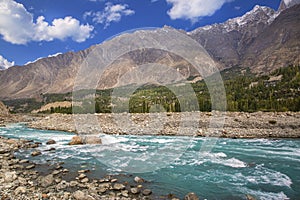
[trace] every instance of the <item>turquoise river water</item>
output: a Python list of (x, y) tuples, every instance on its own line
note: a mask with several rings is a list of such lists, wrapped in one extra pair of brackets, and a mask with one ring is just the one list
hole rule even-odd
[[(55, 162), (65, 162), (64, 167), (74, 170), (86, 168), (91, 169), (95, 176), (102, 176), (106, 174), (130, 174), (142, 177), (150, 182), (149, 186), (156, 195), (172, 193), (182, 198), (187, 193), (192, 191), (196, 193), (203, 199), (245, 199), (245, 194), (249, 194), (259, 199), (300, 199), (300, 140), (296, 139), (228, 139), (220, 138), (206, 151), (200, 148), (209, 138), (168, 137), (162, 136), (136, 136), (124, 135), (120, 136), (100, 135), (103, 145), (94, 145), (72, 146), (66, 145), (75, 134), (56, 131), (47, 131), (31, 129), (21, 124), (15, 124), (0, 128), (0, 135), (6, 137), (28, 139), (44, 143), (39, 149), (44, 153), (37, 157), (31, 157), (29, 152), (21, 150), (18, 154), (37, 163), (44, 163), (48, 160)], [(56, 152), (43, 152), (50, 147), (44, 144), (48, 139), (54, 139), (58, 143), (50, 146), (56, 148)], [(178, 156), (178, 152), (183, 152)]]

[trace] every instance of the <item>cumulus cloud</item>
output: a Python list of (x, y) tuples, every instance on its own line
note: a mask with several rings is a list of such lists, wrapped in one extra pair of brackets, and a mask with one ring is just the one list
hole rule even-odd
[(10, 62), (1, 55), (0, 56), (0, 70), (8, 69), (10, 67), (15, 65), (15, 62)]
[(26, 9), (23, 5), (12, 0), (1, 0), (0, 5), (0, 33), (5, 41), (15, 44), (25, 44), (31, 41), (51, 41), (55, 39), (63, 40), (67, 38), (71, 38), (77, 42), (83, 42), (92, 36), (93, 26), (87, 24), (85, 25), (81, 24), (78, 20), (70, 16), (63, 18), (54, 19), (50, 24), (46, 22), (44, 16), (39, 16), (35, 23), (33, 20), (33, 15), (29, 12)]
[(172, 5), (172, 7), (168, 12), (169, 17), (174, 20), (177, 19), (183, 19), (190, 20), (193, 22), (197, 22), (200, 17), (209, 16), (213, 15), (216, 11), (222, 7), (225, 3), (233, 1), (234, 0), (209, 0), (211, 1), (203, 0), (166, 0), (167, 2), (168, 3)]
[(106, 29), (112, 22), (118, 22), (121, 20), (122, 16), (129, 16), (135, 14), (135, 11), (130, 9), (129, 9), (127, 4), (113, 4), (108, 2), (108, 3), (105, 4), (105, 7), (103, 11), (94, 12), (90, 11), (85, 13), (84, 16), (84, 18), (91, 17), (93, 18), (93, 22), (100, 24), (104, 24)]

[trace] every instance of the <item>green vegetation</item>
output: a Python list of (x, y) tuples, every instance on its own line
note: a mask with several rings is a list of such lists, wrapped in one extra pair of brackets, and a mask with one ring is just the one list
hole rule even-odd
[[(205, 111), (211, 111), (212, 109), (210, 94), (204, 80), (191, 84), (193, 91), (189, 91), (187, 85), (182, 83), (166, 86), (146, 85), (136, 89), (134, 85), (119, 88), (99, 91), (86, 90), (78, 91), (74, 100), (79, 103), (73, 109), (77, 113), (92, 113), (129, 112), (137, 113), (142, 112), (156, 112), (165, 111), (169, 112), (192, 111), (196, 110)], [(227, 107), (227, 111), (242, 111), (246, 112), (265, 111), (300, 111), (300, 66), (290, 66), (285, 68), (281, 68), (268, 75), (257, 76), (251, 73), (249, 69), (233, 68), (223, 71), (221, 74), (223, 78), (226, 92)], [(42, 104), (46, 104), (51, 102), (68, 100), (71, 101), (72, 97), (72, 92), (65, 94), (40, 94), (44, 102), (38, 102), (33, 99), (22, 100), (4, 101), (5, 104), (14, 108), (13, 112), (30, 112), (31, 110), (39, 108)], [(52, 108), (46, 113), (73, 113), (71, 108), (59, 108)], [(210, 77), (210, 82), (213, 83), (213, 77)], [(196, 106), (193, 98), (197, 101)], [(270, 121), (270, 124), (275, 123)]]

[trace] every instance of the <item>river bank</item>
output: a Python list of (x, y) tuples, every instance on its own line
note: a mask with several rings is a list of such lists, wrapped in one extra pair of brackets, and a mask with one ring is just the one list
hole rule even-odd
[[(210, 136), (230, 138), (300, 138), (300, 113), (286, 112), (277, 113), (263, 112), (250, 113), (234, 112), (227, 112), (224, 116), (224, 124), (222, 124), (222, 116), (215, 119), (212, 113), (196, 112), (191, 113), (161, 113), (139, 114), (130, 114), (126, 113), (116, 114), (78, 115), (74, 116), (72, 115), (54, 114), (36, 117), (27, 122), (28, 126), (32, 128), (50, 130), (59, 130), (71, 132), (78, 132), (86, 134), (97, 134), (101, 133), (112, 134), (151, 135), (167, 135), (202, 136), (200, 137)], [(210, 128), (211, 124), (220, 123), (217, 129)]]
[[(35, 200), (57, 199), (61, 200), (65, 199), (80, 200), (108, 200), (117, 199), (121, 200), (146, 199), (171, 199), (176, 200), (175, 196), (156, 197), (152, 193), (152, 191), (144, 187), (144, 180), (139, 177), (131, 177), (131, 183), (120, 180), (117, 174), (116, 176), (108, 175), (104, 177), (91, 178), (89, 174), (89, 169), (79, 171), (71, 173), (71, 170), (64, 168), (62, 163), (56, 163), (36, 164), (26, 159), (20, 159), (15, 156), (15, 152), (25, 149), (31, 149), (32, 151), (31, 156), (39, 156), (43, 153), (35, 149), (42, 144), (32, 141), (0, 137), (0, 199), (23, 200)], [(49, 145), (49, 149), (51, 150), (51, 145)]]

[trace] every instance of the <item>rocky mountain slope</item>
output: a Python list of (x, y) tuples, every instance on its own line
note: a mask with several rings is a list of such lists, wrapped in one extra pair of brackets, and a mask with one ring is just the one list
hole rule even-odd
[[(270, 8), (262, 6), (255, 6), (253, 10), (240, 17), (229, 20), (221, 24), (216, 24), (199, 28), (187, 34), (201, 44), (218, 64), (219, 68), (222, 69), (233, 67), (249, 67), (254, 73), (269, 73), (277, 68), (286, 66), (291, 64), (296, 65), (300, 64), (300, 21), (298, 0), (293, 0), (291, 4), (282, 3), (278, 12)], [(42, 59), (24, 66), (15, 66), (6, 70), (0, 71), (0, 99), (33, 98), (38, 98), (45, 93), (63, 93), (72, 91), (75, 77), (80, 66), (88, 54), (94, 47), (78, 52), (70, 52), (52, 57)], [(117, 81), (117, 77), (126, 72), (133, 69), (139, 64), (152, 63), (158, 63), (171, 66), (179, 71), (185, 78), (198, 75), (196, 70), (184, 60), (170, 53), (151, 49), (128, 53), (121, 62), (117, 61), (105, 72), (99, 85), (99, 89), (108, 88), (119, 86)]]

